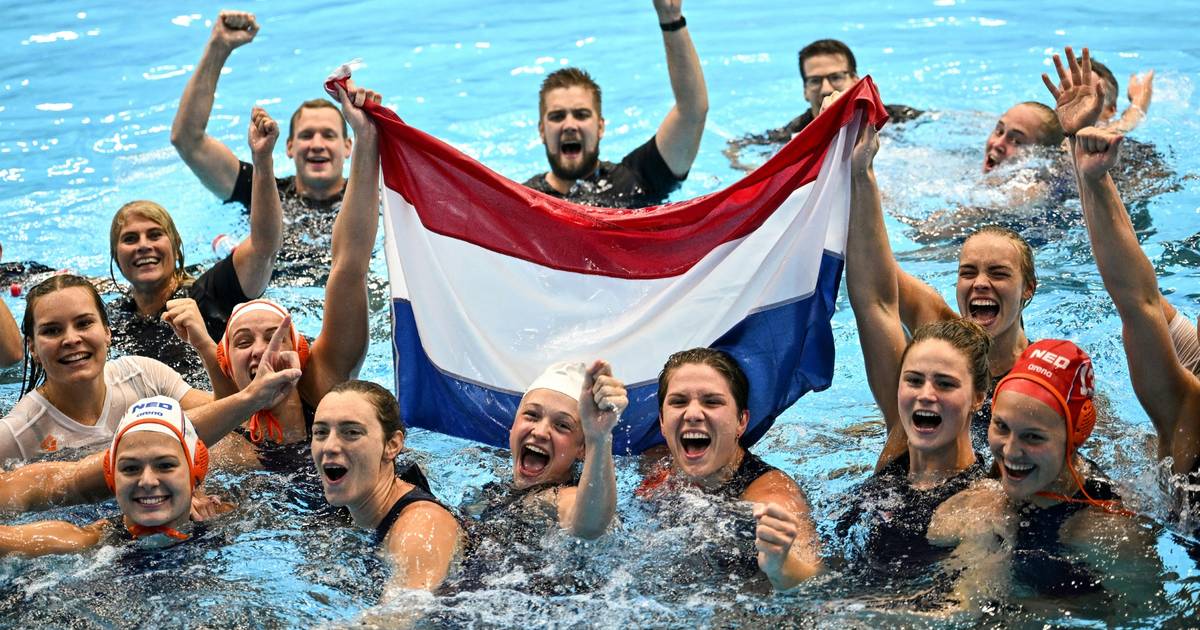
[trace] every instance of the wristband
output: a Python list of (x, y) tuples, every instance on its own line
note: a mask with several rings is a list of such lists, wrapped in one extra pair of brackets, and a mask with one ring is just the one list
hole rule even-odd
[(671, 32), (679, 30), (686, 26), (686, 19), (681, 15), (677, 20), (666, 23), (660, 23), (660, 27), (663, 32)]

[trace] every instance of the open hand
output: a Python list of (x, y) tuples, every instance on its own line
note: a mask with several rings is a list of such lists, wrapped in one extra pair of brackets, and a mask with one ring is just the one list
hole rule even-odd
[(255, 159), (266, 158), (270, 157), (279, 136), (279, 128), (277, 123), (262, 107), (253, 107), (251, 114), (251, 120), (248, 133), (250, 148)]
[(1072, 48), (1068, 45), (1064, 51), (1068, 58), (1069, 72), (1064, 67), (1058, 54), (1052, 55), (1059, 79), (1057, 87), (1047, 74), (1042, 74), (1043, 81), (1055, 100), (1058, 119), (1065, 134), (1072, 135), (1085, 127), (1095, 125), (1104, 106), (1104, 83), (1093, 79), (1089, 49), (1084, 47), (1081, 61), (1077, 62)]
[(613, 377), (611, 365), (604, 360), (596, 360), (586, 372), (584, 382), (579, 401), (581, 423), (587, 440), (601, 439), (610, 433), (619, 421), (621, 414), (628, 404), (627, 392), (622, 382)]
[(1127, 96), (1131, 105), (1137, 107), (1143, 115), (1147, 112), (1152, 99), (1154, 71), (1149, 69), (1144, 75), (1134, 74), (1129, 76), (1127, 91)]
[(253, 40), (259, 29), (253, 13), (237, 11), (221, 11), (214, 23), (210, 41), (219, 45), (231, 51), (236, 48), (248, 43)]

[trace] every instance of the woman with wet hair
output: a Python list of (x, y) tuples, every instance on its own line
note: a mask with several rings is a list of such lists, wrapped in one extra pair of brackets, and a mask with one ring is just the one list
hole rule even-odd
[(431, 492), (428, 482), (416, 463), (397, 473), (395, 459), (404, 449), (405, 429), (395, 397), (383, 387), (366, 381), (350, 380), (334, 386), (318, 405), (312, 431), (311, 456), (321, 479), (325, 496), (331, 505), (347, 507), (356, 526), (375, 531), (375, 541), (392, 563), (394, 570), (391, 587), (432, 590), (444, 580), (461, 541), (462, 531), (453, 515)]
[(282, 237), (282, 212), (271, 165), (272, 151), (279, 133), (277, 123), (258, 107), (253, 109), (249, 132), (249, 141), (256, 168), (253, 193), (255, 199), (250, 217), (250, 234), (227, 256), (195, 279), (186, 270), (181, 237), (169, 213), (160, 205), (151, 201), (133, 201), (122, 206), (113, 217), (110, 230), (110, 268), (114, 263), (130, 286), (130, 290), (112, 303), (113, 327), (113, 345), (119, 352), (158, 359), (183, 374), (192, 385), (206, 387), (206, 373), (192, 348), (173, 333), (171, 323), (185, 308), (195, 305), (211, 338), (219, 338), (235, 305), (261, 295), (270, 281)]
[(736, 548), (717, 550), (730, 572), (741, 577), (765, 576), (776, 590), (790, 589), (822, 569), (817, 536), (804, 492), (787, 474), (763, 461), (739, 443), (749, 421), (749, 382), (735, 359), (725, 352), (704, 347), (674, 353), (667, 361), (659, 377), (660, 428), (671, 456), (644, 480), (637, 494), (668, 509), (679, 492), (689, 488), (725, 500), (752, 502), (752, 514), (739, 513), (717, 527), (735, 530)]
[(932, 543), (957, 549), (958, 560), (970, 563), (987, 558), (961, 575), (960, 596), (970, 600), (981, 583), (991, 582), (988, 590), (1008, 580), (996, 580), (998, 570), (1043, 595), (1072, 597), (1103, 592), (1105, 581), (1118, 580), (1128, 565), (1152, 559), (1153, 534), (1128, 517), (1133, 514), (1121, 508), (1119, 495), (1097, 466), (1077, 452), (1095, 427), (1094, 378), (1090, 357), (1070, 341), (1043, 340), (1029, 346), (1006, 377), (997, 384), (988, 441), (994, 461), (992, 479), (983, 479), (940, 505), (930, 524), (927, 535)]
[(23, 396), (0, 422), (0, 461), (14, 459), (26, 460), (64, 448), (85, 448), (110, 440), (123, 411), (140, 398), (163, 395), (178, 399), (186, 410), (211, 402), (210, 394), (191, 387), (171, 368), (151, 358), (130, 355), (108, 361), (111, 334), (104, 305), (92, 284), (86, 278), (64, 274), (53, 276), (29, 291), (22, 327), (26, 342), (25, 376), (22, 389)]

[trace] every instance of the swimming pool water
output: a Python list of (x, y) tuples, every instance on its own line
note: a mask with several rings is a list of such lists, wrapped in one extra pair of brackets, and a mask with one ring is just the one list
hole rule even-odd
[[(952, 298), (956, 243), (946, 238), (922, 238), (897, 218), (938, 221), (938, 210), (994, 200), (978, 173), (982, 143), (998, 115), (1018, 100), (1049, 100), (1038, 76), (1063, 45), (1088, 45), (1125, 86), (1131, 71), (1157, 70), (1149, 116), (1132, 137), (1155, 144), (1173, 170), (1170, 189), (1143, 202), (1138, 229), (1174, 305), (1192, 317), (1200, 312), (1197, 232), (1200, 111), (1195, 92), (1200, 70), (1194, 6), (1181, 1), (1113, 6), (1082, 2), (1001, 3), (955, 0), (786, 3), (689, 0), (683, 5), (709, 86), (710, 114), (698, 159), (676, 200), (721, 188), (739, 177), (721, 154), (727, 139), (781, 125), (805, 109), (795, 52), (814, 38), (837, 37), (856, 50), (860, 75), (872, 74), (885, 100), (931, 111), (920, 123), (887, 132), (877, 165), (893, 243), (903, 266)], [(536, 91), (543, 74), (565, 64), (587, 67), (603, 88), (607, 130), (601, 156), (614, 161), (650, 137), (671, 103), (661, 43), (651, 3), (367, 2), (348, 7), (308, 1), (248, 4), (263, 28), (254, 43), (235, 51), (223, 74), (209, 130), (245, 160), (248, 111), (256, 103), (283, 120), (301, 100), (322, 96), (321, 81), (333, 66), (358, 56), (367, 63), (355, 79), (381, 92), (403, 118), (519, 181), (546, 168), (537, 134)], [(106, 233), (113, 211), (129, 199), (156, 199), (172, 211), (185, 240), (188, 261), (212, 261), (211, 240), (220, 233), (244, 234), (241, 212), (215, 201), (176, 157), (168, 133), (180, 94), (222, 3), (124, 3), (106, 2), (8, 4), (0, 31), (0, 242), (5, 260), (37, 260), (97, 277), (108, 275)], [(350, 620), (374, 603), (381, 567), (360, 545), (366, 537), (316, 520), (284, 493), (286, 480), (253, 473), (216, 476), (243, 504), (238, 517), (215, 527), (187, 552), (132, 559), (113, 549), (87, 556), (0, 562), (0, 625), (182, 625), (302, 626)], [(1058, 604), (1027, 600), (974, 615), (950, 617), (888, 609), (886, 593), (844, 587), (840, 568), (795, 593), (770, 598), (717, 582), (685, 591), (654, 576), (669, 553), (687, 554), (674, 530), (653, 530), (629, 498), (638, 473), (632, 461), (619, 466), (625, 531), (591, 546), (556, 538), (545, 543), (565, 559), (551, 573), (581, 564), (599, 584), (592, 593), (539, 597), (498, 588), (439, 600), (417, 595), (373, 619), (424, 611), (442, 625), (815, 625), (1188, 624), (1197, 609), (1196, 566), (1170, 534), (1159, 535), (1162, 573), (1146, 579), (1163, 587), (1140, 608), (1063, 611)], [(1084, 451), (1121, 481), (1137, 507), (1164, 520), (1168, 506), (1150, 441), (1154, 432), (1130, 391), (1117, 317), (1096, 273), (1081, 226), (1053, 224), (1035, 253), (1041, 285), (1025, 317), (1031, 337), (1071, 337), (1092, 354), (1109, 413)], [(865, 382), (854, 323), (843, 294), (834, 323), (838, 354), (833, 387), (801, 399), (753, 450), (801, 480), (823, 532), (829, 533), (842, 494), (866, 476), (882, 444), (882, 427)], [(505, 452), (418, 430), (409, 439), (443, 499), (457, 505), (467, 489), (507, 475)], [(373, 303), (371, 347), (363, 376), (392, 384), (385, 303)], [(300, 329), (315, 335), (322, 291), (290, 288), (269, 293), (295, 308)], [(0, 409), (16, 399), (21, 368), (0, 372)], [(80, 519), (113, 512), (111, 507), (85, 507), (53, 514)], [(292, 169), (280, 142), (275, 162), (282, 173)], [(24, 300), (4, 298), (19, 319)], [(186, 581), (171, 572), (184, 565), (194, 572)], [(381, 255), (373, 271), (386, 274)]]

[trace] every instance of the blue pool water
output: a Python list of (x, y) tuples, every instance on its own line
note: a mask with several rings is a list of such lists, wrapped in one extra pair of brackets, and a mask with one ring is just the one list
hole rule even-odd
[[(1141, 236), (1173, 304), (1193, 317), (1200, 312), (1199, 213), (1200, 51), (1194, 5), (1180, 1), (1104, 6), (1091, 2), (1000, 3), (963, 0), (782, 3), (689, 0), (684, 7), (710, 90), (710, 115), (699, 157), (676, 200), (721, 188), (739, 177), (720, 153), (728, 139), (783, 124), (804, 109), (795, 52), (812, 39), (836, 36), (857, 52), (860, 75), (873, 75), (885, 100), (932, 111), (920, 124), (887, 132), (878, 164), (894, 247), (903, 266), (952, 298), (956, 245), (949, 239), (920, 237), (908, 224), (954, 229), (938, 212), (957, 205), (986, 205), (999, 197), (978, 175), (983, 140), (999, 114), (1019, 100), (1049, 100), (1037, 75), (1050, 69), (1047, 55), (1067, 44), (1089, 45), (1125, 85), (1131, 72), (1155, 68), (1154, 105), (1134, 137), (1155, 144), (1172, 170), (1166, 190), (1139, 203)], [(628, 498), (638, 476), (634, 461), (619, 465), (625, 529), (592, 547), (553, 537), (546, 541), (550, 572), (582, 571), (590, 593), (529, 597), (503, 587), (441, 599), (414, 595), (394, 608), (372, 610), (384, 572), (356, 532), (324, 526), (285, 491), (289, 480), (258, 474), (219, 474), (214, 481), (242, 502), (241, 517), (215, 527), (185, 552), (143, 558), (110, 549), (80, 557), (0, 562), (0, 625), (158, 626), (184, 623), (273, 627), (431, 615), (425, 621), (448, 626), (586, 625), (602, 626), (842, 625), (1188, 625), (1198, 609), (1197, 568), (1171, 533), (1158, 534), (1161, 569), (1144, 577), (1148, 592), (1125, 594), (1115, 606), (1092, 608), (1020, 598), (975, 614), (914, 613), (888, 605), (889, 589), (854, 588), (839, 569), (785, 597), (745, 593), (723, 579), (684, 588), (662, 578), (672, 558), (689, 554), (682, 531), (655, 528)], [(671, 103), (660, 38), (650, 3), (436, 2), (366, 2), (347, 8), (308, 1), (249, 4), (263, 28), (256, 41), (234, 53), (223, 76), (209, 130), (247, 159), (245, 133), (252, 104), (285, 119), (300, 100), (321, 96), (321, 81), (333, 66), (358, 56), (367, 63), (355, 78), (378, 91), (408, 122), (453, 143), (500, 173), (522, 180), (546, 167), (536, 130), (536, 91), (543, 74), (564, 64), (586, 66), (604, 88), (607, 129), (602, 156), (615, 160), (650, 136)], [(0, 31), (0, 234), (4, 260), (38, 260), (94, 276), (108, 275), (106, 232), (114, 210), (128, 200), (147, 198), (163, 202), (180, 225), (188, 261), (211, 261), (213, 236), (244, 233), (240, 212), (213, 199), (178, 159), (168, 140), (177, 101), (221, 4), (97, 2), (8, 4)], [(1078, 221), (1047, 226), (1036, 255), (1041, 286), (1025, 317), (1031, 337), (1069, 336), (1092, 353), (1109, 412), (1085, 451), (1118, 479), (1135, 506), (1163, 521), (1168, 511), (1162, 472), (1152, 459), (1152, 428), (1130, 391), (1117, 318), (1100, 282)], [(802, 482), (823, 532), (829, 533), (843, 493), (865, 477), (882, 444), (882, 427), (864, 380), (855, 327), (844, 297), (833, 323), (839, 356), (833, 387), (806, 397), (785, 414), (754, 450)], [(445, 500), (457, 505), (468, 489), (508, 474), (505, 452), (416, 430), (409, 440)], [(385, 304), (378, 302), (365, 378), (392, 383)], [(302, 330), (315, 335), (322, 291), (286, 288), (270, 295), (295, 307)], [(21, 375), (19, 367), (0, 373), (0, 410), (15, 401)], [(54, 514), (80, 520), (113, 512), (111, 507), (87, 507)], [(280, 145), (275, 161), (282, 172), (292, 168)], [(19, 319), (24, 300), (4, 298)]]

